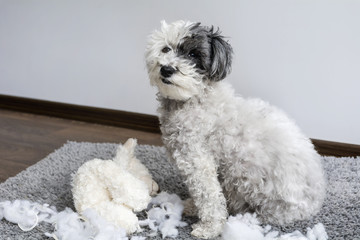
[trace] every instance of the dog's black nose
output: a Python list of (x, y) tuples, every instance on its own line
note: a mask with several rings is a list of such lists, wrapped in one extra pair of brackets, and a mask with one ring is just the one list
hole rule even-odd
[(176, 70), (176, 69), (170, 66), (162, 66), (160, 70), (161, 75), (165, 78), (167, 78), (171, 76)]

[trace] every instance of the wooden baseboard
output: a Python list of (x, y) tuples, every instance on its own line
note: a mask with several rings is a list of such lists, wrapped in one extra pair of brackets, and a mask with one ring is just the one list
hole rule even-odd
[[(154, 115), (142, 114), (124, 111), (99, 108), (70, 104), (61, 103), (49, 101), (5, 95), (0, 95), (0, 108), (4, 109), (24, 112), (43, 115), (75, 120), (112, 126), (128, 128), (138, 130), (156, 133), (160, 133), (158, 118)], [(360, 156), (360, 145), (328, 141), (315, 139), (311, 139), (317, 151), (322, 155), (342, 157), (354, 156)]]
[(44, 115), (68, 119), (81, 121), (100, 124), (127, 128), (156, 133), (160, 133), (159, 125), (159, 121), (157, 117), (152, 115), (142, 114), (124, 111), (115, 110), (100, 108), (83, 106), (42, 100), (27, 98), (4, 95), (0, 95), (0, 108), (5, 109), (29, 113)]
[(360, 145), (353, 144), (328, 141), (316, 139), (311, 139), (316, 149), (319, 153), (320, 154), (326, 156), (347, 157), (353, 157), (360, 156)]

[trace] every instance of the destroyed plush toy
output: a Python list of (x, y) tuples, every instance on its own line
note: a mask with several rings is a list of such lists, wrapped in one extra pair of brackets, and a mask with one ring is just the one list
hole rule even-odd
[(134, 150), (137, 144), (137, 140), (129, 138), (125, 144), (118, 147), (116, 155), (114, 159), (108, 160), (94, 159), (84, 163), (73, 177), (72, 190), (75, 208), (81, 214), (87, 209), (94, 209), (101, 217), (114, 224), (125, 229), (128, 233), (132, 233), (140, 228), (137, 216), (132, 211), (138, 212), (146, 208), (151, 200), (151, 196), (157, 193), (158, 189), (158, 185), (152, 178), (146, 167), (134, 156)]

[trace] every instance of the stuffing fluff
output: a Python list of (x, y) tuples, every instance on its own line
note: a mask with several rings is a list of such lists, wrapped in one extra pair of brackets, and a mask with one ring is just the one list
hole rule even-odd
[(234, 217), (231, 215), (226, 223), (221, 237), (225, 240), (284, 240), (327, 240), (328, 236), (322, 223), (316, 224), (312, 229), (308, 227), (306, 236), (297, 230), (291, 233), (285, 234), (278, 236), (280, 232), (274, 231), (270, 231), (272, 226), (268, 225), (261, 228), (260, 223), (256, 217), (256, 214), (245, 213), (245, 215), (239, 214)]
[[(128, 240), (125, 229), (119, 228), (108, 222), (100, 216), (92, 209), (85, 209), (82, 216), (68, 208), (58, 213), (55, 208), (45, 204), (34, 203), (24, 200), (15, 200), (14, 202), (6, 201), (0, 203), (0, 220), (5, 219), (10, 222), (17, 224), (24, 231), (29, 231), (42, 222), (53, 224), (55, 228), (54, 233), (45, 233), (46, 236), (51, 237), (57, 240), (86, 240), (90, 239), (99, 240)], [(247, 213), (243, 215), (239, 214), (234, 217), (230, 216), (223, 230), (222, 237), (225, 240), (236, 240), (240, 239), (245, 240), (327, 240), (328, 238), (324, 226), (320, 223), (316, 224), (312, 229), (308, 227), (306, 236), (299, 231), (281, 235), (276, 231), (270, 231), (272, 226), (261, 227), (259, 222), (255, 214)], [(139, 222), (141, 226), (147, 226), (152, 230), (148, 237), (156, 236), (160, 230), (163, 238), (168, 237), (176, 238), (178, 235), (178, 227), (183, 227), (188, 224), (180, 220), (184, 206), (177, 195), (163, 192), (153, 199), (149, 205), (148, 218)], [(138, 236), (133, 236), (130, 240), (143, 240), (147, 238)]]
[(91, 239), (98, 240), (127, 240), (126, 231), (109, 223), (98, 215), (95, 210), (89, 209), (85, 210), (82, 216), (68, 208), (61, 212), (57, 212), (55, 207), (51, 207), (47, 204), (32, 203), (26, 200), (16, 200), (13, 202), (8, 201), (0, 202), (0, 220), (4, 218), (8, 221), (17, 224), (24, 231), (30, 231), (38, 225), (39, 223), (44, 222), (52, 224), (56, 227), (54, 233), (45, 233), (46, 236), (51, 237), (57, 240), (87, 240)]
[[(40, 223), (45, 222), (53, 224), (55, 228), (54, 233), (45, 233), (46, 236), (51, 237), (57, 240), (86, 240), (90, 239), (99, 240), (128, 240), (126, 230), (116, 226), (107, 221), (98, 214), (96, 210), (90, 208), (83, 211), (81, 215), (68, 208), (60, 212), (56, 211), (55, 207), (50, 207), (46, 204), (42, 205), (37, 203), (33, 203), (25, 200), (16, 200), (13, 202), (8, 201), (4, 202), (0, 202), (0, 220), (5, 219), (13, 223), (18, 224), (23, 231), (30, 231)], [(139, 222), (143, 226), (147, 226), (152, 230), (148, 237), (156, 236), (159, 230), (163, 238), (168, 237), (175, 238), (178, 234), (177, 227), (183, 227), (187, 225), (186, 223), (181, 221), (182, 212), (184, 207), (180, 198), (175, 194), (170, 194), (163, 192), (153, 199), (149, 205), (148, 219)], [(134, 236), (130, 240), (142, 240), (146, 237)]]
[(8, 221), (13, 223), (18, 224), (19, 228), (24, 231), (29, 231), (33, 229), (38, 223), (44, 221), (44, 222), (53, 223), (55, 219), (55, 215), (57, 214), (55, 207), (51, 207), (47, 204), (42, 205), (37, 203), (33, 203), (25, 200), (16, 200), (13, 202), (8, 201), (0, 202), (0, 221), (4, 218)]
[(187, 223), (181, 221), (181, 218), (184, 207), (182, 202), (180, 198), (175, 194), (169, 194), (165, 192), (161, 192), (157, 197), (153, 198), (149, 204), (150, 208), (148, 212), (148, 219), (140, 222), (140, 226), (148, 226), (152, 231), (150, 236), (157, 236), (157, 231), (161, 232), (163, 238), (167, 237), (176, 238), (178, 234), (178, 230), (177, 227), (182, 227), (187, 226)]

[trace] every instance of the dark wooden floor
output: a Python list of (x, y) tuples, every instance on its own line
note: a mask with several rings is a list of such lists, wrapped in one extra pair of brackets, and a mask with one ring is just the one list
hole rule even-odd
[(68, 141), (108, 142), (115, 143), (122, 143), (131, 137), (137, 138), (139, 144), (162, 145), (160, 134), (144, 132), (130, 129), (106, 126), (63, 119), (31, 114), (5, 110), (0, 109), (0, 182), (4, 181), (8, 178), (15, 175), (29, 166), (34, 164), (45, 157)]

